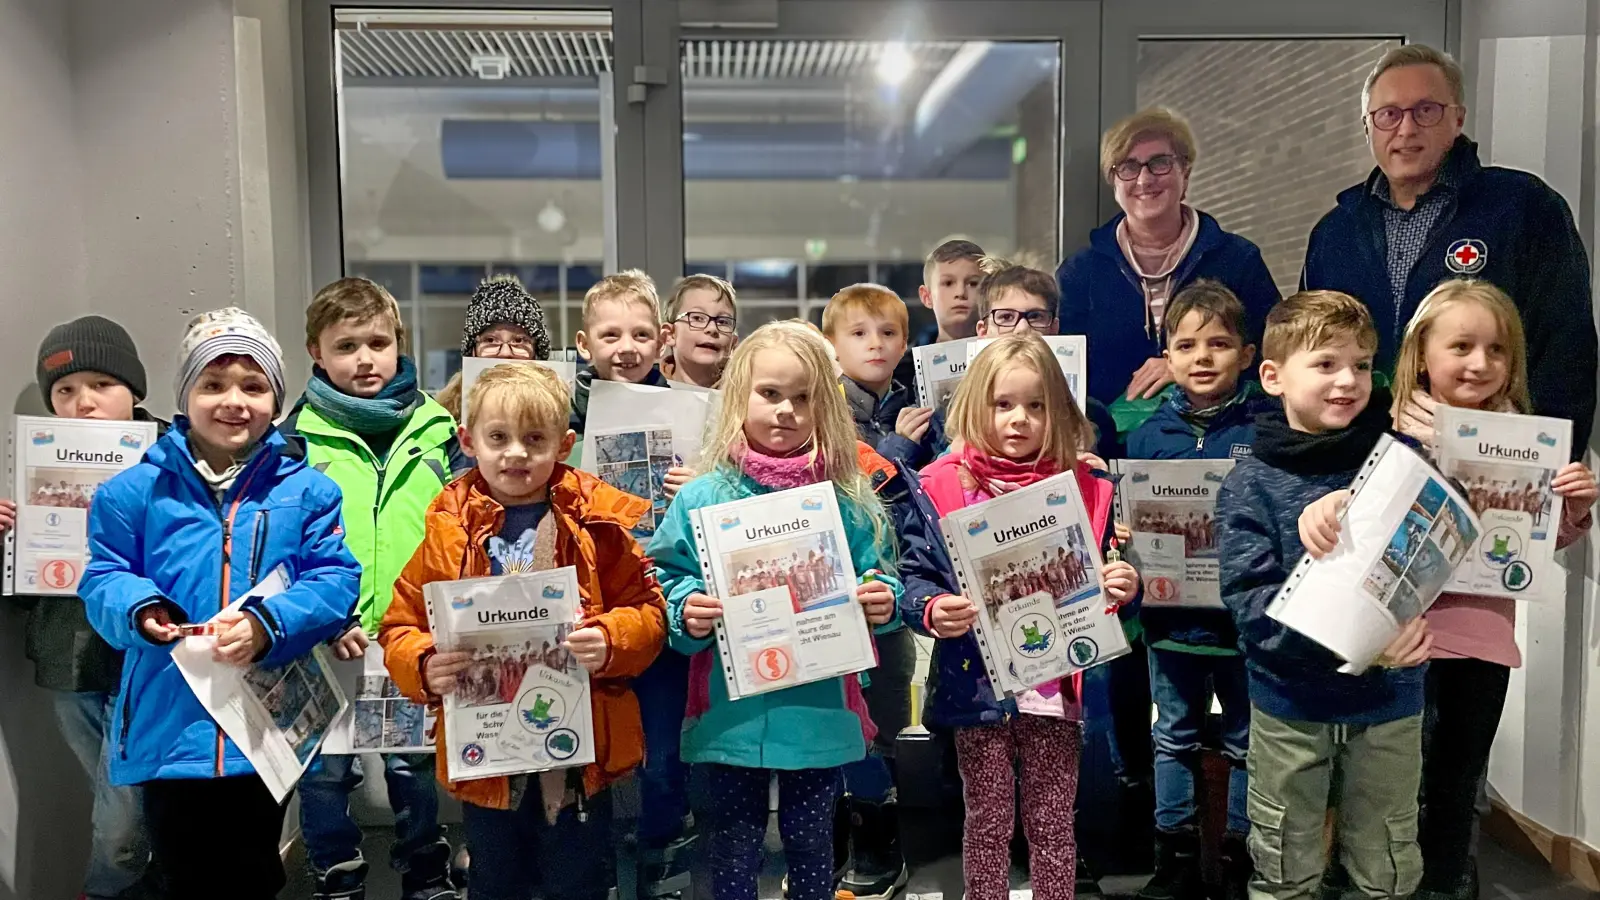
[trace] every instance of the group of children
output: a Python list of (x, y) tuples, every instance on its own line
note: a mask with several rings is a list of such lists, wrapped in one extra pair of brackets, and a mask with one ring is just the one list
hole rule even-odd
[[(1448, 595), (1405, 629), (1366, 674), (1340, 674), (1338, 659), (1264, 612), (1300, 556), (1332, 551), (1354, 473), (1382, 434), (1397, 428), (1426, 448), (1437, 404), (1528, 413), (1526, 357), (1515, 305), (1487, 282), (1447, 281), (1424, 301), (1406, 332), (1393, 396), (1373, 383), (1374, 322), (1357, 298), (1305, 291), (1282, 301), (1253, 336), (1238, 298), (1210, 281), (1179, 290), (1165, 309), (1166, 356), (1175, 381), (1150, 419), (1120, 437), (1100, 404), (1076, 400), (1043, 336), (1058, 332), (1059, 289), (1049, 273), (988, 259), (963, 240), (930, 255), (921, 300), (934, 311), (940, 340), (990, 336), (943, 411), (916, 406), (897, 374), (909, 347), (907, 304), (886, 287), (863, 284), (840, 290), (814, 325), (776, 321), (739, 340), (734, 290), (712, 275), (684, 278), (662, 305), (648, 276), (629, 271), (603, 279), (585, 298), (576, 390), (543, 366), (492, 366), (463, 394), (458, 380), (432, 399), (419, 389), (397, 304), (379, 285), (351, 277), (323, 288), (306, 311), (312, 380), (291, 406), (277, 340), (242, 310), (199, 315), (180, 342), (176, 419), (141, 462), (101, 486), (89, 513), (91, 558), (80, 587), (78, 642), (100, 641), (121, 676), (57, 688), (98, 700), (62, 703), (102, 736), (108, 797), (136, 816), (103, 848), (100, 797), (89, 896), (116, 896), (153, 869), (165, 897), (273, 897), (286, 881), (278, 852), (284, 811), (199, 704), (170, 656), (187, 622), (214, 621), (219, 662), (278, 666), (325, 642), (344, 660), (379, 651), (398, 690), (420, 704), (469, 688), (473, 656), (435, 648), (422, 592), (428, 582), (575, 566), (584, 613), (561, 647), (591, 673), (596, 762), (555, 773), (449, 782), (445, 759), (391, 754), (382, 761), (397, 828), (390, 855), (408, 900), (449, 900), (469, 877), (473, 900), (603, 900), (614, 882), (610, 785), (637, 769), (642, 805), (637, 838), (658, 864), (646, 882), (670, 884), (697, 829), (719, 900), (755, 900), (772, 780), (793, 900), (891, 897), (906, 881), (894, 804), (894, 739), (909, 722), (915, 632), (934, 640), (923, 723), (953, 733), (964, 796), (963, 873), (971, 900), (1004, 900), (1018, 805), (1040, 900), (1071, 900), (1077, 871), (1073, 816), (1083, 738), (1081, 679), (1069, 678), (996, 701), (971, 630), (979, 610), (961, 590), (939, 526), (950, 512), (1071, 471), (1102, 550), (1120, 544), (1107, 458), (1239, 460), (1221, 488), (1214, 525), (1226, 611), (1140, 607), (1140, 574), (1114, 552), (1097, 574), (1111, 604), (1142, 628), (1152, 687), (1158, 868), (1146, 900), (1197, 900), (1201, 895), (1196, 797), (1207, 712), (1216, 697), (1230, 772), (1223, 858), (1227, 897), (1311, 897), (1329, 865), (1326, 820), (1332, 810), (1338, 862), (1364, 896), (1473, 895), (1470, 822), (1516, 650), (1511, 600)], [(836, 491), (863, 613), (874, 629), (879, 664), (872, 670), (730, 701), (712, 635), (723, 608), (705, 581), (690, 514), (698, 508), (825, 481)], [(667, 473), (671, 503), (645, 548), (631, 534), (651, 505), (571, 466), (594, 379), (720, 389), (698, 464)], [(39, 384), (57, 416), (134, 419), (145, 374), (123, 330), (93, 316), (55, 329), (40, 348)], [(320, 898), (362, 898), (368, 870), (348, 801), (362, 777), (358, 756), (320, 756), (299, 784), (301, 827)], [(542, 360), (550, 347), (540, 307), (514, 280), (494, 279), (474, 294), (463, 329), (463, 356)], [(1575, 462), (1556, 473), (1563, 543), (1584, 533), (1597, 492), (1593, 474)], [(438, 823), (437, 781), (463, 802), (464, 852), (454, 854)], [(685, 762), (704, 775), (706, 822), (691, 824)], [(288, 590), (228, 607), (281, 565)], [(15, 505), (3, 503), (0, 529), (14, 525)]]

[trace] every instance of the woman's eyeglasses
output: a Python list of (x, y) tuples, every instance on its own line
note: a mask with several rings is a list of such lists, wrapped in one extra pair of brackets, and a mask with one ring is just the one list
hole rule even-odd
[(1437, 125), (1443, 120), (1445, 111), (1454, 105), (1425, 100), (1410, 107), (1386, 106), (1369, 112), (1367, 116), (1373, 128), (1383, 131), (1392, 131), (1398, 129), (1403, 122), (1406, 115), (1410, 114), (1416, 126), (1420, 128), (1427, 128)]
[(1026, 322), (1029, 327), (1041, 331), (1046, 330), (1055, 319), (1055, 315), (1049, 311), (1035, 309), (1025, 310), (1018, 310), (1005, 308), (997, 308), (989, 311), (989, 317), (999, 329), (1011, 329), (1016, 327), (1020, 321)]
[(517, 336), (502, 340), (492, 338), (479, 340), (475, 345), (475, 356), (482, 357), (501, 357), (532, 358), (533, 352), (533, 343), (529, 338), (522, 336)]
[(690, 329), (697, 331), (705, 331), (714, 323), (717, 331), (723, 334), (733, 334), (736, 326), (736, 318), (728, 316), (710, 316), (702, 312), (692, 311), (681, 315), (674, 321), (687, 324)]
[(1164, 176), (1170, 174), (1178, 165), (1179, 157), (1169, 154), (1159, 154), (1141, 162), (1131, 158), (1125, 159), (1114, 167), (1112, 171), (1119, 180), (1126, 182), (1133, 182), (1139, 177), (1141, 170), (1148, 168), (1152, 176)]

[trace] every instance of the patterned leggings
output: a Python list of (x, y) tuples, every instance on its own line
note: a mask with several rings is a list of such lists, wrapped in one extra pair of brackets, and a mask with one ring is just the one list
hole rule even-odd
[[(708, 844), (713, 879), (712, 892), (713, 900), (756, 900), (762, 850), (768, 822), (769, 786), (773, 770), (707, 763), (713, 816)], [(779, 826), (789, 878), (790, 900), (833, 900), (833, 813), (841, 775), (837, 768), (776, 771), (779, 789)]]
[(956, 729), (956, 744), (966, 810), (963, 838), (964, 878), (967, 900), (1004, 900), (1008, 897), (1009, 845), (1013, 831), (1015, 802), (1013, 760), (1021, 757), (1022, 807), (1025, 833), (1029, 843), (1033, 895), (1039, 900), (1073, 900), (1075, 892), (1076, 852), (1073, 823), (1082, 741), (1080, 722), (1022, 714), (1000, 724)]

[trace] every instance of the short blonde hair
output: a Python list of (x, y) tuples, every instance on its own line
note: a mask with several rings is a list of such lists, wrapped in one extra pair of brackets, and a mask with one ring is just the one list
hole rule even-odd
[(1198, 159), (1198, 151), (1192, 128), (1183, 116), (1165, 106), (1154, 106), (1136, 112), (1118, 121), (1105, 131), (1100, 141), (1100, 165), (1102, 176), (1109, 182), (1114, 180), (1113, 170), (1125, 159), (1135, 144), (1144, 139), (1163, 138), (1167, 140), (1185, 168), (1191, 167)]
[(639, 269), (629, 269), (602, 278), (585, 293), (582, 310), (582, 319), (585, 330), (590, 327), (595, 307), (599, 302), (614, 301), (637, 303), (648, 307), (653, 320), (660, 321), (660, 304), (655, 284), (648, 274)]
[(394, 329), (397, 344), (403, 353), (406, 346), (406, 332), (397, 301), (382, 285), (361, 277), (346, 277), (335, 281), (318, 290), (306, 311), (306, 339), (308, 348), (317, 345), (323, 332), (336, 323), (348, 320), (363, 322), (386, 317)]
[(1003, 372), (1017, 366), (1028, 368), (1039, 374), (1044, 389), (1046, 424), (1040, 459), (1053, 459), (1064, 472), (1075, 467), (1078, 452), (1093, 448), (1096, 432), (1074, 399), (1055, 355), (1047, 343), (1031, 329), (998, 338), (984, 348), (973, 361), (957, 387), (948, 410), (947, 429), (951, 436), (989, 456), (998, 456), (1001, 452), (992, 439), (994, 416), (993, 392), (995, 383)]
[(1507, 357), (1507, 378), (1502, 388), (1485, 402), (1483, 408), (1494, 410), (1509, 402), (1517, 412), (1526, 414), (1533, 410), (1528, 387), (1526, 339), (1519, 312), (1509, 295), (1490, 282), (1478, 279), (1457, 278), (1444, 280), (1424, 297), (1407, 327), (1398, 356), (1393, 383), (1394, 404), (1392, 412), (1396, 416), (1415, 390), (1429, 391), (1430, 384), (1426, 370), (1426, 342), (1433, 324), (1450, 306), (1461, 303), (1477, 303), (1493, 315), (1504, 343)]
[(663, 322), (674, 322), (682, 311), (681, 307), (685, 296), (691, 290), (701, 289), (713, 291), (732, 308), (737, 317), (736, 291), (728, 281), (714, 275), (698, 273), (686, 276), (678, 280), (674, 286), (663, 309)]
[(1440, 68), (1450, 90), (1453, 104), (1464, 105), (1464, 76), (1462, 68), (1451, 55), (1424, 44), (1407, 44), (1388, 51), (1378, 61), (1369, 73), (1364, 83), (1361, 96), (1361, 115), (1365, 121), (1370, 111), (1368, 107), (1372, 90), (1381, 76), (1388, 71), (1395, 68), (1418, 65), (1431, 65)]
[(1262, 345), (1262, 358), (1282, 364), (1293, 353), (1303, 350), (1315, 350), (1339, 338), (1353, 339), (1362, 350), (1375, 350), (1378, 345), (1378, 335), (1370, 312), (1364, 303), (1347, 294), (1329, 290), (1314, 290), (1295, 293), (1274, 306), (1267, 314)]
[(895, 292), (881, 285), (870, 283), (858, 283), (844, 288), (833, 295), (823, 310), (821, 332), (831, 340), (844, 318), (853, 313), (862, 312), (875, 317), (885, 319), (898, 326), (902, 336), (907, 336), (909, 327), (909, 314), (905, 303)]
[(501, 411), (520, 428), (537, 428), (565, 433), (571, 406), (571, 394), (565, 383), (553, 370), (533, 362), (519, 361), (498, 364), (485, 369), (474, 382), (464, 405), (468, 420), (476, 425), (486, 419), (484, 411), (491, 408)]

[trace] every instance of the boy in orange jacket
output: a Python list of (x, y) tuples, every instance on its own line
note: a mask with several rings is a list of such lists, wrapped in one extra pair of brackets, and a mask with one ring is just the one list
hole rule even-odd
[(585, 614), (565, 646), (590, 673), (597, 762), (559, 777), (519, 776), (448, 782), (443, 729), (439, 729), (437, 776), (464, 805), (463, 822), (473, 861), (471, 887), (474, 900), (543, 896), (549, 900), (605, 900), (611, 885), (611, 808), (607, 786), (640, 763), (644, 748), (639, 706), (629, 682), (653, 661), (665, 643), (663, 599), (646, 557), (630, 533), (649, 505), (563, 463), (576, 437), (567, 427), (571, 395), (556, 375), (540, 366), (494, 366), (481, 375), (464, 401), (472, 428), (460, 428), (460, 446), (478, 465), (444, 489), (427, 511), (425, 538), (395, 584), (394, 600), (383, 619), (379, 636), (388, 670), (401, 692), (415, 701), (436, 704), (454, 690), (471, 654), (435, 651), (421, 586), (430, 582), (575, 566)]

